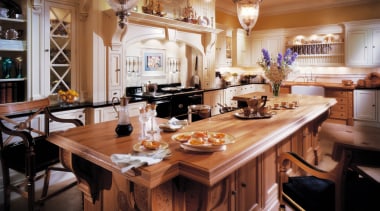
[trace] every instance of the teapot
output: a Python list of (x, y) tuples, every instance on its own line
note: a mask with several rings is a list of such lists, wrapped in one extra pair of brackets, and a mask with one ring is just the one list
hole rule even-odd
[(253, 114), (257, 114), (258, 111), (261, 114), (265, 113), (262, 111), (264, 111), (267, 99), (267, 96), (261, 96), (261, 98), (259, 99), (255, 98), (257, 97), (255, 96), (252, 98), (247, 100), (247, 104), (250, 109), (251, 109)]

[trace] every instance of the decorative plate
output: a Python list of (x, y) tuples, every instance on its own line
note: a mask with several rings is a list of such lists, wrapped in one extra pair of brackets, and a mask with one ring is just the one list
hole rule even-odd
[(199, 16), (198, 19), (198, 24), (204, 26), (209, 26), (210, 25), (210, 21), (208, 17), (204, 16)]

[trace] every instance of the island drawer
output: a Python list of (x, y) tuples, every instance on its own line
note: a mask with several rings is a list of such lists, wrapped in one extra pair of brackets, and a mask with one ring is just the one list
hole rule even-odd
[(347, 112), (347, 106), (345, 105), (337, 105), (339, 104), (336, 105), (332, 107), (331, 106), (331, 111), (342, 112)]
[(336, 97), (337, 103), (338, 104), (343, 105), (347, 105), (348, 99), (346, 98)]
[(347, 119), (347, 112), (343, 112), (335, 111), (332, 109), (330, 114), (330, 118), (341, 119)]
[(327, 89), (326, 90), (326, 94), (325, 92), (326, 97), (330, 97), (343, 98), (347, 98), (348, 94), (348, 92), (343, 90)]

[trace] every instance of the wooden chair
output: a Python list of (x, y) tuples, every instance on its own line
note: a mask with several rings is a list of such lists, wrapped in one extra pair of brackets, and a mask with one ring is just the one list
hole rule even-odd
[[(45, 99), (23, 102), (4, 104), (0, 104), (0, 130), (2, 133), (0, 144), (1, 164), (2, 164), (4, 191), (4, 207), (2, 210), (10, 210), (10, 195), (12, 191), (20, 194), (24, 197), (28, 199), (28, 209), (33, 211), (36, 205), (41, 205), (46, 200), (74, 186), (76, 181), (58, 190), (48, 194), (48, 190), (50, 175), (50, 171), (63, 171), (68, 172), (69, 170), (58, 165), (60, 159), (59, 148), (55, 145), (47, 141), (46, 138), (49, 134), (49, 123), (52, 121), (74, 124), (76, 126), (82, 126), (83, 124), (80, 120), (74, 119), (62, 119), (55, 116), (49, 111), (49, 98)], [(14, 170), (25, 175), (25, 180), (20, 184), (11, 184), (10, 169)], [(35, 198), (35, 181), (44, 178), (44, 182), (41, 196), (37, 201)]]
[(280, 209), (285, 210), (285, 201), (292, 207), (298, 210), (308, 210), (312, 211), (317, 210), (330, 211), (338, 211), (342, 210), (342, 186), (344, 179), (342, 176), (344, 162), (338, 162), (336, 166), (330, 171), (324, 171), (308, 163), (301, 157), (295, 153), (291, 152), (280, 153), (279, 160), (280, 169), (279, 188)]

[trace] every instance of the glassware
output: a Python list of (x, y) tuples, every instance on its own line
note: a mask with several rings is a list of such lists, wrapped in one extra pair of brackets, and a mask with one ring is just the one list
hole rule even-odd
[(150, 129), (146, 132), (151, 135), (151, 140), (154, 141), (154, 140), (159, 141), (161, 137), (160, 134), (160, 129), (158, 126), (157, 122), (155, 118), (157, 114), (156, 108), (156, 104), (149, 104), (151, 105), (147, 105), (149, 118), (150, 118), (150, 125), (148, 125), (146, 126)]
[[(120, 98), (120, 107), (118, 111), (117, 110), (118, 116), (118, 123), (116, 129), (115, 127), (115, 132), (116, 132), (118, 136), (128, 136), (132, 133), (133, 129), (133, 128), (130, 122), (128, 108), (128, 98), (124, 96)], [(114, 104), (113, 105), (113, 106), (116, 112), (116, 108)], [(112, 102), (115, 101), (113, 100), (118, 98), (113, 98)]]
[(146, 140), (147, 138), (147, 124), (150, 120), (150, 116), (148, 114), (145, 110), (145, 108), (140, 108), (139, 120), (141, 127), (141, 133), (139, 139), (139, 140), (143, 141), (141, 140)]

